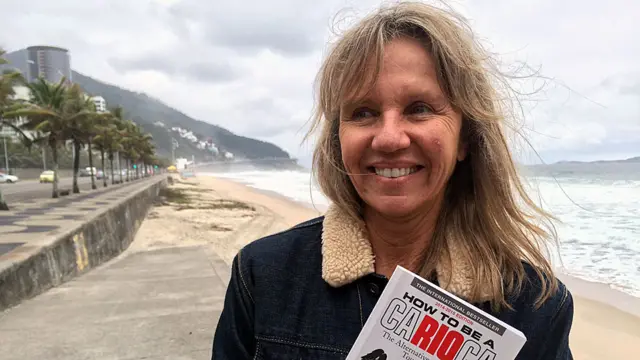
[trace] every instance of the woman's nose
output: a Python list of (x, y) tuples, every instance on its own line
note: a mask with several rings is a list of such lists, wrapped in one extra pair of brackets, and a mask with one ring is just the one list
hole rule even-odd
[(375, 129), (375, 133), (372, 143), (372, 149), (376, 151), (385, 152), (393, 152), (407, 148), (410, 144), (410, 139), (406, 132), (401, 114), (390, 112), (383, 113), (378, 125)]

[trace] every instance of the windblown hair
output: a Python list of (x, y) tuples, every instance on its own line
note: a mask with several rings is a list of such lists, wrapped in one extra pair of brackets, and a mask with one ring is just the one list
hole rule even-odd
[[(317, 77), (317, 102), (312, 124), (306, 139), (320, 128), (313, 159), (313, 173), (323, 193), (333, 202), (356, 220), (362, 222), (363, 204), (349, 178), (341, 158), (341, 147), (338, 135), (341, 106), (373, 85), (380, 70), (386, 44), (400, 36), (419, 40), (434, 59), (440, 85), (452, 106), (462, 113), (463, 122), (461, 138), (467, 145), (467, 158), (457, 164), (447, 187), (443, 207), (420, 274), (427, 277), (434, 273), (436, 263), (444, 261), (451, 262), (452, 256), (465, 258), (472, 264), (473, 294), (470, 301), (480, 301), (483, 293), (488, 295), (494, 308), (509, 307), (506, 298), (511, 294), (519, 292), (528, 279), (522, 262), (530, 263), (536, 271), (542, 286), (535, 305), (540, 305), (558, 289), (558, 283), (543, 250), (556, 236), (552, 223), (553, 217), (538, 206), (527, 194), (509, 149), (504, 129), (515, 118), (512, 103), (513, 97), (501, 93), (508, 85), (507, 78), (477, 40), (462, 17), (451, 11), (421, 3), (401, 2), (380, 9), (364, 18), (342, 35), (331, 48)], [(452, 254), (447, 243), (455, 241), (457, 252)]]

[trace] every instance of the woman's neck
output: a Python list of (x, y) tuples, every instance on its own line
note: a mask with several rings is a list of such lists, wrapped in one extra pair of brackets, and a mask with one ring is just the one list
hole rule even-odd
[(390, 218), (371, 209), (365, 210), (364, 217), (375, 260), (375, 272), (390, 278), (397, 265), (401, 266), (411, 271), (416, 272), (420, 270), (424, 258), (431, 241), (438, 220), (439, 206), (435, 206), (428, 211), (415, 211), (416, 215), (400, 218)]

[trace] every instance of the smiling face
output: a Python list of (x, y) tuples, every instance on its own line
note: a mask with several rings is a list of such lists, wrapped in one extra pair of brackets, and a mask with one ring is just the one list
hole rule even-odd
[(391, 217), (403, 217), (418, 211), (428, 210), (440, 204), (448, 181), (458, 161), (465, 158), (464, 146), (459, 142), (462, 119), (461, 113), (453, 109), (439, 85), (433, 58), (417, 40), (401, 38), (392, 41), (385, 46), (385, 54), (380, 73), (373, 87), (365, 96), (345, 105), (341, 110), (339, 133), (343, 163), (357, 192), (369, 209)]

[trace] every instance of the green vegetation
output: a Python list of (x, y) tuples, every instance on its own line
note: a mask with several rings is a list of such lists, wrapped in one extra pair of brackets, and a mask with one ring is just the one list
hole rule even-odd
[(164, 200), (164, 205), (175, 204), (189, 204), (191, 200), (184, 189), (178, 189), (169, 187), (165, 187), (160, 190), (159, 194)]
[(197, 206), (189, 204), (180, 206), (176, 208), (177, 211), (186, 210), (199, 210), (203, 209), (214, 210), (242, 210), (255, 211), (254, 207), (242, 202), (226, 199), (221, 199), (212, 201), (202, 202)]
[[(60, 158), (60, 152), (71, 146), (73, 155), (73, 193), (79, 193), (78, 176), (81, 156), (83, 150), (87, 151), (89, 167), (94, 168), (93, 151), (100, 153), (101, 170), (105, 171), (105, 159), (110, 161), (112, 185), (115, 181), (113, 159), (119, 157), (126, 165), (126, 181), (148, 176), (150, 166), (161, 165), (160, 160), (156, 157), (151, 135), (144, 132), (142, 128), (132, 121), (124, 118), (122, 109), (118, 108), (105, 112), (97, 112), (91, 97), (84, 93), (79, 84), (69, 82), (64, 78), (54, 85), (41, 78), (31, 83), (27, 83), (17, 72), (4, 72), (0, 78), (0, 127), (10, 127), (15, 130), (26, 153), (36, 152), (40, 157), (43, 151), (50, 152), (52, 168), (55, 174), (53, 184), (52, 197), (56, 198), (60, 195), (58, 189), (58, 173)], [(15, 85), (25, 85), (29, 91), (29, 99), (16, 99), (14, 89)], [(96, 190), (95, 173), (91, 172), (92, 188)], [(7, 208), (0, 191), (0, 208)], [(6, 63), (3, 57), (5, 52), (0, 48), (0, 63)], [(118, 169), (121, 183), (122, 179), (122, 169)], [(106, 177), (102, 185), (107, 186)]]
[[(4, 119), (6, 113), (15, 109), (15, 105), (12, 100), (15, 94), (14, 90), (14, 86), (20, 82), (24, 81), (20, 73), (13, 71), (4, 71), (0, 76), (0, 130), (3, 127), (11, 127), (22, 137), (26, 138), (23, 132), (10, 121)], [(5, 201), (1, 189), (0, 191), (0, 210), (9, 210), (8, 206)], [(5, 64), (8, 62), (4, 58), (5, 51), (0, 48), (0, 64)]]

